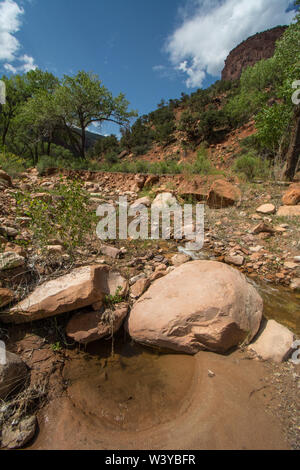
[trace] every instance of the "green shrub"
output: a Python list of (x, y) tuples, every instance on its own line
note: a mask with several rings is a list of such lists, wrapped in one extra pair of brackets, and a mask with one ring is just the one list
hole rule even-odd
[(213, 169), (211, 162), (210, 162), (205, 154), (199, 151), (197, 154), (196, 160), (193, 165), (193, 173), (198, 174), (205, 174), (203, 175), (211, 174)]
[(56, 238), (61, 239), (68, 251), (71, 255), (76, 247), (84, 245), (88, 236), (94, 233), (97, 219), (96, 214), (88, 209), (89, 197), (88, 193), (84, 190), (80, 182), (75, 180), (65, 183), (61, 181), (59, 187), (49, 194), (49, 201), (38, 198), (32, 198), (31, 192), (18, 192), (14, 195), (17, 205), (17, 215), (28, 216), (31, 220), (29, 227), (33, 234), (33, 243), (39, 248), (43, 249), (48, 243), (49, 238)]
[(81, 170), (82, 169), (88, 169), (88, 161), (77, 158), (67, 149), (63, 147), (52, 144), (51, 147), (50, 155), (41, 155), (36, 166), (40, 175), (48, 168), (75, 169)]
[(235, 161), (234, 170), (237, 173), (243, 174), (247, 180), (251, 181), (256, 178), (263, 179), (267, 178), (270, 174), (270, 165), (268, 161), (258, 157), (255, 153), (249, 152), (248, 154), (244, 154)]
[(55, 157), (46, 155), (44, 155), (39, 158), (39, 161), (36, 167), (40, 175), (42, 175), (44, 171), (50, 168), (56, 168), (58, 167), (57, 163), (57, 159)]
[(24, 159), (15, 155), (11, 153), (2, 152), (4, 153), (0, 153), (0, 168), (1, 168), (11, 176), (14, 177), (18, 175), (20, 173), (24, 172), (26, 168), (26, 163)]
[(275, 154), (280, 145), (281, 139), (285, 134), (291, 121), (292, 117), (292, 109), (288, 106), (282, 103), (276, 103), (271, 107), (267, 106), (257, 115), (256, 122), (256, 126), (258, 130), (257, 139), (261, 146), (267, 149), (274, 154)]
[(113, 164), (118, 162), (118, 153), (112, 149), (105, 154), (105, 161), (109, 164)]

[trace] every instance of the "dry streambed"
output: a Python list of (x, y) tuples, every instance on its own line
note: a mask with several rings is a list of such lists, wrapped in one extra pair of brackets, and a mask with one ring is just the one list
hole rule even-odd
[[(38, 287), (12, 308), (2, 312), (3, 330), (9, 337), (8, 348), (21, 356), (27, 367), (26, 379), (17, 375), (7, 381), (21, 388), (21, 394), (4, 401), (0, 409), (3, 445), (8, 448), (29, 445), (35, 449), (253, 449), (299, 448), (299, 366), (281, 362), (290, 356), (293, 333), (280, 325), (269, 322), (266, 328), (263, 323), (258, 348), (255, 336), (260, 326), (263, 310), (259, 295), (236, 269), (214, 261), (200, 261), (184, 264), (190, 259), (182, 254), (172, 258), (177, 248), (174, 242), (158, 243), (154, 253), (131, 254), (129, 241), (123, 251), (116, 246), (103, 246), (100, 251), (93, 244), (87, 250), (86, 268), (80, 262), (75, 269)], [(231, 240), (219, 241), (214, 230), (206, 231), (206, 247), (208, 254), (203, 253), (204, 259), (214, 258), (250, 272), (257, 271), (268, 278), (270, 260), (275, 267), (278, 258), (265, 248), (271, 234), (269, 225), (275, 205), (264, 215), (252, 216), (261, 226), (254, 235), (251, 226)], [(276, 289), (265, 283), (255, 286), (265, 299), (264, 313), (267, 318), (273, 318), (299, 334), (299, 295), (283, 289)], [(228, 184), (214, 182), (209, 199), (212, 206), (229, 200), (240, 204), (241, 193)], [(19, 269), (24, 269), (26, 255), (10, 243), (3, 260), (16, 283)], [(285, 269), (276, 275), (288, 285), (291, 281), (290, 270), (298, 271), (298, 264), (291, 268), (290, 257), (297, 253), (298, 242), (294, 240), (293, 252), (285, 251)], [(259, 362), (256, 352), (245, 348), (251, 340), (267, 362)], [(213, 221), (224, 229), (235, 224), (224, 216), (220, 226), (215, 212)], [(122, 336), (128, 332), (136, 341), (154, 348), (149, 350), (132, 343)], [(186, 188), (185, 195), (204, 197), (200, 190)], [(99, 205), (95, 183), (87, 183), (92, 196)], [(62, 245), (55, 245), (55, 256), (64, 257)], [(1, 295), (7, 305), (11, 300), (8, 289)], [(237, 208), (223, 209), (222, 216), (229, 215)], [(105, 190), (106, 195), (114, 199), (118, 193)], [(279, 232), (289, 234), (288, 227), (281, 226)], [(16, 358), (12, 356), (10, 372), (14, 370)], [(257, 246), (257, 237), (262, 234), (261, 246)], [(122, 270), (123, 278), (111, 268)], [(138, 186), (140, 179), (136, 178), (131, 183)], [(23, 420), (26, 415), (32, 415), (32, 420)], [(274, 367), (270, 361), (275, 360), (280, 363)], [(137, 195), (139, 186), (130, 193)], [(129, 318), (121, 327), (129, 310)], [(38, 425), (34, 417), (37, 413)]]

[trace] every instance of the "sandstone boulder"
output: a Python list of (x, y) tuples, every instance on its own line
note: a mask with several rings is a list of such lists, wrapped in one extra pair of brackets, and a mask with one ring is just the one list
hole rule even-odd
[(292, 350), (292, 348), (294, 337), (293, 333), (287, 329), (287, 328), (273, 320), (269, 320), (257, 339), (247, 348), (258, 356), (264, 360), (270, 360), (275, 362), (280, 363), (287, 359)]
[(300, 278), (296, 278), (291, 281), (290, 287), (293, 291), (300, 292)]
[(149, 197), (145, 196), (145, 197), (137, 199), (133, 204), (131, 204), (130, 208), (133, 210), (137, 210), (141, 207), (149, 207), (151, 205), (151, 201)]
[(120, 250), (117, 248), (113, 246), (105, 245), (103, 245), (100, 250), (101, 253), (105, 256), (112, 257), (110, 258), (117, 259), (120, 255)]
[(1, 235), (9, 237), (14, 238), (18, 235), (18, 230), (14, 229), (16, 228), (6, 226), (2, 226), (1, 228), (0, 226), (0, 233)]
[(0, 182), (4, 184), (6, 186), (11, 187), (12, 185), (12, 181), (10, 176), (4, 171), (0, 169)]
[(176, 267), (178, 267), (187, 262), (191, 261), (191, 257), (189, 255), (182, 253), (177, 253), (179, 254), (175, 254), (171, 259), (172, 265)]
[(300, 204), (300, 183), (296, 183), (296, 184), (291, 185), (287, 192), (284, 194), (282, 199), (283, 205), (288, 206), (294, 206), (298, 204)]
[(31, 441), (35, 434), (36, 429), (37, 425), (37, 420), (35, 416), (30, 416), (32, 417), (27, 417), (21, 420), (16, 426), (7, 425), (3, 426), (1, 442), (2, 440), (2, 447), (9, 449), (18, 449), (24, 447), (27, 443)]
[(9, 251), (1, 254), (0, 255), (0, 271), (3, 271), (16, 268), (21, 267), (25, 265), (25, 258), (19, 255), (14, 252)]
[(242, 266), (244, 263), (244, 257), (241, 255), (231, 255), (229, 254), (225, 256), (225, 261), (227, 264), (231, 264), (235, 266)]
[(149, 346), (165, 348), (186, 353), (193, 354), (206, 349), (211, 351), (224, 353), (240, 343), (251, 341), (258, 331), (261, 322), (263, 307), (263, 301), (255, 289), (239, 271), (224, 264), (212, 261), (194, 261), (182, 265), (163, 278), (155, 281), (145, 294), (136, 302), (129, 316), (127, 328), (131, 337), (136, 341)]
[(53, 316), (85, 307), (102, 300), (104, 294), (103, 290), (103, 286), (107, 284), (107, 266), (86, 266), (73, 270), (71, 273), (45, 283), (38, 287), (24, 300), (11, 309), (8, 314), (2, 314), (0, 317), (1, 320), (8, 323), (24, 323)]
[(128, 293), (129, 287), (129, 283), (119, 272), (111, 270), (106, 270), (105, 275), (101, 279), (101, 291), (105, 294), (103, 295), (108, 295), (113, 296), (118, 295), (124, 298)]
[(178, 205), (179, 206), (177, 199), (171, 193), (165, 192), (157, 195), (152, 204), (151, 208), (154, 209), (161, 210), (171, 208)]
[(146, 180), (145, 183), (145, 187), (151, 187), (155, 184), (159, 182), (159, 176), (157, 175), (149, 175)]
[(16, 392), (20, 389), (25, 382), (28, 374), (26, 365), (17, 355), (7, 351), (4, 354), (2, 349), (0, 357), (0, 399), (4, 399), (10, 395), (11, 393)]
[(210, 208), (215, 208), (217, 209), (232, 206), (241, 200), (241, 193), (240, 189), (232, 184), (225, 180), (220, 180), (215, 181), (210, 189), (207, 200), (207, 202)]
[(0, 288), (0, 308), (1, 308), (11, 303), (14, 299), (14, 293), (9, 289), (4, 288)]
[(284, 217), (300, 217), (300, 205), (296, 205), (298, 206), (283, 206), (279, 207), (277, 214), (277, 216)]
[(75, 341), (82, 344), (87, 344), (101, 339), (116, 333), (120, 328), (128, 312), (128, 304), (122, 303), (112, 308), (103, 309), (102, 311), (95, 312), (79, 313), (75, 314), (66, 327), (66, 334)]
[(135, 177), (135, 186), (137, 190), (142, 190), (144, 186), (146, 180), (146, 176), (145, 175), (137, 174)]
[(141, 278), (143, 279), (139, 279), (136, 283), (132, 285), (131, 290), (131, 297), (135, 299), (140, 297), (148, 288), (150, 285), (150, 280), (145, 278)]
[(271, 204), (267, 203), (269, 204), (264, 204), (259, 207), (256, 211), (259, 213), (267, 215), (268, 214), (274, 214), (276, 211), (276, 207), (272, 204)]

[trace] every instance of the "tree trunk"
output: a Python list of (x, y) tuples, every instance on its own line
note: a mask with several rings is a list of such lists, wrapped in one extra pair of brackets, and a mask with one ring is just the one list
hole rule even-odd
[(47, 147), (47, 155), (49, 156), (50, 155), (51, 145), (51, 141), (49, 141)]
[(39, 157), (38, 154), (38, 147), (36, 144), (34, 147), (34, 166), (37, 165)]
[(83, 125), (81, 128), (81, 156), (84, 160), (85, 158), (85, 153), (86, 139), (86, 135), (85, 128)]
[(2, 145), (5, 146), (7, 133), (8, 133), (9, 126), (5, 126), (3, 131), (2, 140)]
[(294, 113), (294, 122), (290, 140), (290, 143), (286, 159), (286, 167), (284, 175), (288, 180), (293, 180), (298, 164), (300, 153), (300, 106), (297, 106)]

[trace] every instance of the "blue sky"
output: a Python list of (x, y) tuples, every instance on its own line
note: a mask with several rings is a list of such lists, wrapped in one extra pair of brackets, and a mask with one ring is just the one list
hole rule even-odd
[(36, 66), (50, 71), (59, 76), (75, 73), (81, 69), (98, 73), (104, 84), (115, 94), (124, 92), (132, 107), (142, 114), (152, 111), (162, 98), (166, 99), (180, 97), (181, 92), (190, 92), (200, 87), (205, 87), (219, 78), (226, 57), (230, 50), (252, 34), (280, 24), (291, 23), (293, 12), (287, 11), (291, 0), (212, 0), (19, 0), (0, 0), (0, 73), (20, 73)]

